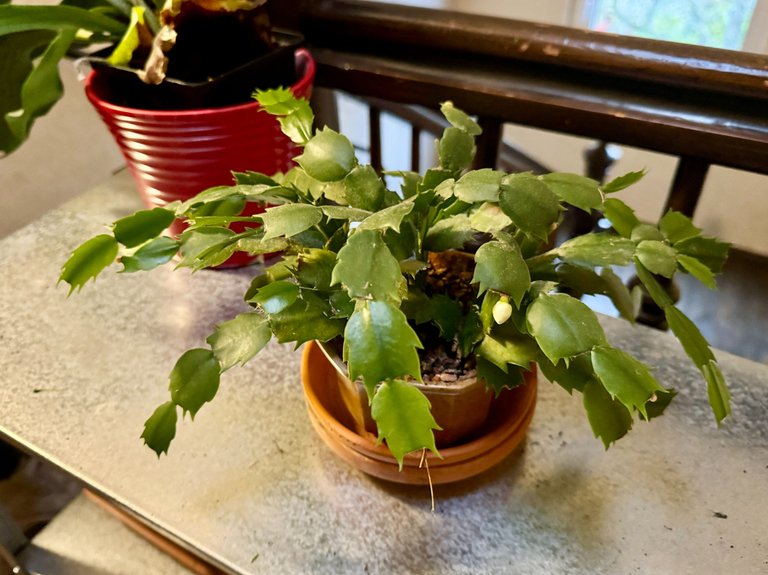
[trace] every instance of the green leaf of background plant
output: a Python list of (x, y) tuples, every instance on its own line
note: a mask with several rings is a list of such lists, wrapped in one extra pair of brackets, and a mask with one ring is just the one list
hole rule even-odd
[(647, 419), (646, 403), (653, 397), (656, 391), (665, 391), (651, 374), (646, 365), (621, 350), (606, 346), (596, 346), (592, 351), (591, 357), (594, 370), (603, 387), (629, 409), (636, 409)]
[(180, 242), (169, 237), (164, 236), (160, 236), (144, 245), (131, 256), (123, 256), (120, 260), (124, 267), (124, 269), (120, 271), (128, 273), (140, 271), (149, 271), (172, 260), (173, 256), (179, 251)]
[(72, 6), (43, 6), (5, 5), (0, 7), (0, 36), (13, 33), (34, 30), (52, 30), (59, 31), (69, 29), (73, 30), (82, 29), (98, 33), (107, 33), (118, 36), (122, 35), (125, 29), (125, 24), (98, 12), (85, 10)]
[(401, 310), (386, 302), (369, 301), (361, 304), (348, 321), (344, 333), (344, 360), (348, 363), (351, 380), (362, 378), (370, 397), (372, 397), (375, 386), (385, 380), (409, 376), (421, 382), (420, 363), (416, 349), (421, 347), (421, 343)]
[(116, 241), (129, 248), (138, 246), (151, 239), (155, 238), (171, 225), (175, 219), (174, 212), (161, 208), (156, 208), (149, 210), (140, 210), (131, 215), (115, 221), (113, 225), (113, 231)]
[(662, 242), (653, 240), (644, 240), (637, 245), (636, 256), (641, 263), (652, 273), (666, 277), (671, 278), (677, 269), (677, 253), (675, 249), (668, 245)]
[(491, 202), (497, 202), (499, 198), (500, 187), (504, 172), (494, 170), (487, 168), (468, 172), (456, 181), (453, 190), (456, 197), (463, 201), (468, 203)]
[(670, 243), (675, 244), (681, 241), (695, 237), (700, 235), (701, 230), (695, 226), (690, 218), (679, 212), (671, 209), (661, 218), (659, 225), (660, 230), (664, 236)]
[(256, 303), (268, 314), (277, 314), (295, 303), (299, 296), (300, 292), (299, 286), (294, 283), (287, 281), (276, 281), (261, 288), (253, 297), (247, 301)]
[(176, 405), (173, 401), (169, 401), (156, 408), (152, 415), (146, 420), (141, 438), (144, 439), (145, 444), (157, 453), (158, 459), (163, 452), (167, 454), (170, 444), (175, 437), (176, 431), (177, 418)]
[(476, 265), (471, 283), (479, 283), (479, 293), (492, 289), (509, 295), (518, 308), (530, 285), (530, 273), (517, 245), (498, 241), (484, 243), (475, 254)]
[[(0, 69), (2, 73), (3, 80), (0, 84), (0, 151), (9, 154), (21, 144), (22, 140), (12, 132), (6, 121), (6, 114), (13, 112), (22, 108), (21, 87), (27, 77), (32, 71), (38, 50), (48, 45), (56, 36), (53, 32), (45, 30), (33, 30), (25, 32), (18, 32), (11, 35), (0, 37)], [(58, 73), (51, 80), (54, 86), (51, 96), (61, 95)]]
[(77, 248), (73, 252), (62, 268), (59, 281), (64, 281), (70, 285), (69, 295), (76, 289), (81, 289), (89, 279), (97, 277), (100, 272), (114, 261), (118, 251), (118, 245), (113, 236), (102, 234), (90, 239)]
[(377, 424), (380, 440), (385, 439), (388, 447), (402, 470), (403, 460), (406, 454), (423, 449), (428, 449), (437, 455), (433, 430), (441, 429), (431, 414), (429, 401), (419, 389), (405, 382), (396, 379), (382, 383), (373, 398), (371, 408), (372, 415)]
[(344, 321), (333, 317), (333, 312), (327, 299), (323, 299), (306, 290), (302, 290), (301, 297), (290, 306), (275, 314), (270, 314), (269, 321), (272, 332), (280, 343), (295, 342), (296, 346), (311, 340), (328, 341), (342, 334), (344, 327)]
[[(3, 123), (0, 132), (3, 151), (10, 153), (26, 140), (33, 123), (39, 117), (47, 113), (63, 94), (63, 89), (58, 71), (58, 64), (69, 48), (75, 35), (75, 29), (64, 29), (49, 43), (41, 56), (34, 53), (34, 49), (41, 45), (42, 35), (26, 35), (19, 54), (19, 48), (12, 46), (15, 35), (10, 37), (0, 37), (0, 48), (6, 48), (5, 44), (11, 44), (12, 54), (0, 56), (0, 65), (7, 66), (9, 63), (11, 78), (3, 78), (0, 94), (5, 97), (9, 95), (10, 105), (1, 105), (0, 110), (3, 114)], [(0, 6), (0, 8), (20, 8), (20, 6)], [(8, 57), (21, 59), (9, 62)], [(5, 25), (0, 14), (0, 26)], [(9, 84), (12, 79), (17, 80), (14, 85)], [(20, 75), (25, 79), (20, 83)]]
[(716, 283), (713, 272), (705, 265), (695, 258), (682, 254), (677, 254), (677, 261), (683, 268), (686, 271), (698, 279), (702, 284), (711, 289), (716, 289)]
[(348, 204), (353, 207), (368, 211), (376, 211), (380, 209), (384, 198), (385, 188), (384, 184), (371, 165), (362, 166), (358, 165), (348, 173), (344, 179), (345, 195)]
[(558, 220), (560, 213), (560, 206), (557, 196), (539, 179), (529, 174), (519, 174), (505, 177), (502, 183), (500, 197), (500, 205), (505, 214), (513, 221), (516, 226), (530, 236), (542, 240), (546, 240), (548, 236), (552, 225)]
[(332, 284), (342, 284), (352, 298), (371, 298), (381, 301), (400, 302), (399, 288), (402, 280), (399, 263), (391, 254), (380, 232), (373, 230), (363, 230), (359, 229), (349, 237), (348, 243), (339, 251), (337, 262), (332, 274)]
[(370, 215), (361, 222), (357, 228), (358, 232), (362, 230), (380, 230), (391, 229), (397, 232), (399, 231), (403, 220), (412, 210), (414, 205), (412, 202), (404, 202), (383, 209)]
[(632, 414), (623, 404), (612, 398), (598, 380), (591, 380), (585, 386), (583, 392), (584, 405), (590, 425), (595, 436), (600, 438), (607, 451), (611, 444), (625, 435), (631, 429), (633, 422)]
[(443, 115), (451, 125), (464, 131), (472, 136), (478, 136), (482, 134), (482, 129), (476, 121), (469, 117), (466, 113), (459, 109), (455, 108), (451, 101), (448, 101), (441, 103), (440, 110)]
[(171, 372), (169, 388), (172, 400), (184, 410), (190, 412), (192, 419), (203, 405), (214, 398), (218, 389), (220, 380), (220, 365), (213, 352), (208, 349), (197, 348), (189, 350), (180, 357)]
[(129, 64), (134, 52), (140, 46), (140, 40), (139, 25), (144, 26), (144, 12), (145, 8), (142, 6), (133, 6), (130, 15), (130, 21), (126, 30), (122, 38), (107, 59), (108, 63), (114, 66), (117, 66)]
[(544, 354), (555, 364), (563, 358), (567, 359), (590, 350), (595, 346), (607, 344), (605, 335), (593, 311), (582, 302), (565, 294), (542, 294), (533, 301), (528, 308), (526, 319), (529, 332), (536, 340)]
[(308, 175), (322, 182), (328, 182), (342, 180), (352, 169), (356, 163), (354, 147), (346, 137), (327, 127), (318, 131), (315, 136), (306, 143), (303, 153), (295, 159)]
[(320, 208), (309, 204), (288, 204), (269, 208), (261, 215), (265, 229), (264, 240), (282, 236), (291, 237), (296, 235), (314, 226), (320, 222), (323, 215)]
[(444, 130), (442, 138), (438, 141), (438, 153), (441, 167), (454, 173), (459, 172), (469, 167), (474, 157), (476, 149), (473, 137), (463, 130), (455, 127), (449, 127)]
[(237, 364), (243, 365), (258, 353), (269, 341), (272, 335), (267, 318), (257, 313), (251, 312), (240, 314), (233, 319), (217, 326), (213, 334), (207, 338), (207, 342), (210, 346), (221, 367), (222, 373)]
[(630, 237), (634, 228), (641, 224), (631, 208), (621, 200), (614, 198), (604, 200), (602, 209), (604, 214), (618, 234), (626, 238)]
[(607, 233), (590, 233), (585, 235), (575, 237), (566, 241), (556, 249), (556, 253), (563, 261), (579, 265), (596, 266), (619, 265), (627, 265), (631, 263), (635, 250), (635, 244), (631, 240)]
[(548, 188), (558, 196), (561, 200), (582, 210), (588, 213), (593, 209), (598, 209), (602, 203), (602, 195), (599, 189), (599, 183), (595, 180), (587, 177), (568, 173), (556, 172), (541, 176), (541, 178)]
[[(0, 67), (3, 71), (0, 87), (0, 150), (9, 154), (25, 140), (35, 119), (46, 113), (63, 94), (58, 72), (58, 64), (67, 52), (78, 29), (88, 30), (93, 33), (95, 38), (116, 39), (125, 28), (124, 24), (96, 11), (85, 10), (72, 6), (21, 6), (4, 3), (0, 8)], [(39, 50), (47, 46), (41, 55)]]

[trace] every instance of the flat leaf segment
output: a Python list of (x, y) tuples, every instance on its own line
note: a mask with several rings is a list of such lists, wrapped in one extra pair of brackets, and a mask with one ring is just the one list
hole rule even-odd
[(401, 299), (399, 287), (402, 281), (402, 277), (399, 263), (392, 255), (381, 233), (376, 230), (358, 230), (350, 236), (345, 246), (339, 251), (337, 263), (333, 270), (332, 284), (341, 284), (352, 298), (370, 299), (398, 304)]
[(396, 379), (383, 383), (373, 399), (371, 411), (377, 423), (379, 434), (379, 440), (386, 439), (388, 447), (398, 462), (401, 470), (405, 454), (421, 449), (428, 449), (437, 455), (433, 430), (441, 429), (430, 412), (430, 404), (426, 397), (416, 388), (408, 383)]
[(350, 379), (355, 380), (362, 377), (370, 398), (374, 396), (376, 386), (383, 381), (410, 376), (417, 380), (421, 381), (420, 366), (417, 348), (421, 348), (421, 343), (401, 310), (387, 302), (367, 301), (361, 303), (349, 319), (344, 334), (344, 360), (348, 363)]

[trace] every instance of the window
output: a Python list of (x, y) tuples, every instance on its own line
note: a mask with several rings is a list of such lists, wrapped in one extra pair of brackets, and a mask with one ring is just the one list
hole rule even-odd
[(744, 44), (759, 0), (584, 0), (584, 20), (588, 28), (599, 31), (738, 50), (751, 48)]

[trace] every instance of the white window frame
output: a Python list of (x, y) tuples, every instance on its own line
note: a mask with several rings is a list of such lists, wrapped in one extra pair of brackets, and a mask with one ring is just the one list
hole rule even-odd
[[(758, 53), (768, 53), (768, 0), (757, 0), (751, 21), (743, 42), (742, 51)], [(568, 4), (567, 12), (569, 20), (568, 25), (580, 28), (588, 28), (588, 23), (587, 10), (590, 0), (567, 0)]]

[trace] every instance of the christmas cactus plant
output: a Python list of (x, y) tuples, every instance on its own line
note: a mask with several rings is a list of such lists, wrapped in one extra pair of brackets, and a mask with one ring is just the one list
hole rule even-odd
[[(93, 238), (77, 249), (63, 267), (61, 279), (77, 290), (116, 260), (125, 272), (148, 270), (165, 263), (194, 270), (216, 267), (238, 250), (253, 254), (281, 254), (253, 269), (255, 276), (244, 298), (253, 309), (219, 325), (203, 347), (185, 352), (170, 373), (170, 400), (156, 409), (146, 423), (143, 438), (158, 455), (166, 451), (175, 434), (178, 411), (193, 414), (216, 395), (221, 374), (252, 359), (273, 338), (282, 344), (343, 339), (342, 354), (351, 378), (364, 382), (381, 438), (400, 462), (408, 452), (435, 448), (430, 404), (412, 382), (421, 381), (420, 357), (439, 345), (471, 364), (495, 393), (520, 384), (533, 363), (569, 393), (581, 392), (589, 424), (606, 447), (628, 432), (636, 418), (647, 420), (661, 413), (676, 393), (656, 381), (649, 367), (609, 343), (595, 313), (571, 293), (608, 295), (623, 318), (634, 321), (640, 293), (628, 290), (611, 267), (633, 264), (643, 286), (664, 312), (670, 327), (702, 374), (717, 422), (729, 414), (729, 394), (714, 355), (697, 328), (673, 303), (656, 278), (671, 278), (678, 272), (689, 273), (711, 287), (726, 258), (728, 245), (703, 235), (686, 216), (670, 210), (657, 225), (644, 224), (615, 194), (640, 179), (642, 172), (629, 173), (604, 185), (582, 176), (564, 173), (505, 173), (491, 169), (469, 170), (480, 126), (448, 101), (441, 108), (449, 124), (437, 144), (440, 165), (423, 173), (401, 172), (387, 174), (401, 183), (399, 192), (391, 191), (371, 166), (359, 164), (350, 140), (329, 128), (314, 130), (311, 107), (284, 89), (257, 93), (261, 106), (278, 117), (284, 132), (303, 149), (296, 167), (284, 174), (235, 173), (235, 185), (209, 189), (189, 201), (142, 211), (114, 222), (110, 232)], [(603, 213), (614, 229), (575, 237), (554, 248), (550, 242), (566, 206)], [(184, 218), (190, 227), (177, 239), (162, 234), (175, 218)], [(257, 216), (239, 216), (248, 201), (273, 205)], [(239, 233), (229, 228), (236, 221), (252, 225)]]

